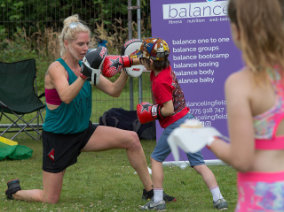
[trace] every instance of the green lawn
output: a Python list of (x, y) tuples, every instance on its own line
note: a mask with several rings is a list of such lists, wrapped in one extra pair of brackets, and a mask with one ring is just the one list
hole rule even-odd
[[(55, 205), (6, 200), (4, 192), (6, 189), (6, 182), (11, 179), (16, 178), (20, 178), (22, 189), (42, 188), (41, 166), (42, 158), (41, 141), (34, 141), (23, 134), (18, 136), (16, 141), (33, 149), (34, 150), (32, 158), (19, 161), (5, 160), (0, 162), (1, 177), (0, 190), (0, 197), (2, 200), (0, 206), (0, 211), (67, 211), (139, 211), (138, 205), (146, 203), (141, 199), (142, 189), (142, 185), (134, 171), (129, 164), (124, 150), (113, 150), (101, 152), (89, 153), (83, 153), (79, 156), (78, 163), (67, 169), (64, 179), (64, 183), (60, 202)], [(212, 199), (211, 194), (203, 182), (200, 176), (191, 168), (181, 169), (177, 167), (164, 166), (165, 173), (164, 188), (167, 193), (173, 195), (177, 198), (177, 202), (168, 204), (167, 211), (216, 211), (212, 206)], [(236, 181), (236, 173), (230, 166), (210, 166), (218, 181), (222, 192), (229, 204), (229, 211), (233, 211), (237, 200)], [(150, 155), (155, 145), (155, 141), (151, 141), (141, 140), (149, 164)]]
[[(13, 211), (54, 211), (59, 212), (64, 211), (68, 212), (103, 211), (138, 211), (138, 205), (145, 204), (141, 199), (142, 191), (143, 187), (137, 176), (128, 161), (124, 150), (114, 150), (92, 153), (82, 153), (78, 159), (78, 163), (67, 169), (64, 179), (64, 183), (60, 203), (53, 205), (38, 203), (30, 203), (19, 201), (8, 201), (5, 196), (6, 184), (7, 181), (14, 178), (20, 178), (22, 189), (42, 188), (42, 177), (41, 172), (42, 152), (41, 141), (35, 141), (23, 133), (13, 139), (22, 145), (26, 145), (34, 150), (32, 158), (26, 160), (16, 161), (8, 160), (0, 161), (0, 174), (1, 172), (0, 185), (0, 212)], [(213, 207), (211, 194), (198, 174), (192, 168), (181, 169), (177, 167), (164, 166), (165, 173), (164, 188), (168, 194), (173, 195), (177, 198), (177, 202), (168, 204), (167, 211), (199, 211), (197, 212), (217, 211)], [(234, 211), (237, 200), (236, 179), (236, 174), (235, 170), (228, 166), (210, 166), (216, 177), (223, 195), (227, 200), (229, 204), (229, 211)], [(98, 118), (107, 110), (113, 107), (122, 107), (129, 111), (129, 89), (126, 87), (119, 98), (112, 98), (95, 89), (93, 93), (93, 105), (92, 122), (98, 122)], [(150, 167), (150, 155), (155, 145), (155, 141), (141, 141)], [(149, 90), (150, 86), (144, 86), (143, 93), (143, 101), (150, 101), (151, 98)], [(138, 93), (136, 89), (134, 93), (134, 105), (138, 104)], [(9, 123), (8, 120), (2, 117), (1, 124), (5, 123)], [(5, 134), (5, 137), (9, 138), (13, 135)], [(134, 87), (137, 88), (137, 81), (134, 81)]]

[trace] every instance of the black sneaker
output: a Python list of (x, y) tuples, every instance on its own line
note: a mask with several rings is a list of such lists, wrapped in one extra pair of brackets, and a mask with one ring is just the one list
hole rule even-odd
[(163, 193), (163, 200), (166, 202), (175, 202), (176, 200), (176, 198), (167, 194), (164, 192)]
[(8, 188), (5, 193), (7, 197), (7, 199), (8, 199), (12, 200), (13, 198), (13, 196), (11, 196), (17, 192), (17, 191), (21, 190), (20, 183), (21, 182), (17, 179), (12, 179), (14, 180), (10, 180), (7, 184)]
[[(150, 191), (145, 191), (147, 190), (143, 189), (142, 199), (144, 200), (148, 200), (152, 199), (153, 195), (154, 195), (153, 190), (152, 188)], [(163, 193), (163, 200), (166, 202), (175, 202), (176, 200), (176, 198), (171, 196), (170, 196), (164, 192)]]
[(213, 204), (214, 208), (218, 209), (219, 210), (227, 210), (228, 208), (228, 204), (226, 200), (224, 199), (218, 199), (215, 203), (213, 200)]
[(151, 191), (145, 191), (147, 190), (143, 189), (142, 199), (145, 200), (150, 200), (153, 196), (153, 189), (149, 190)]

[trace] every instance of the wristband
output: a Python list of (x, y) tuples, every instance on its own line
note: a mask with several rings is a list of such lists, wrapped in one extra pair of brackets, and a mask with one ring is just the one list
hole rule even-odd
[(88, 77), (81, 73), (80, 72), (80, 77), (84, 80), (86, 80)]
[(152, 114), (152, 117), (155, 119), (159, 119), (164, 116), (161, 114), (161, 107), (162, 109), (161, 105), (157, 104), (152, 106), (152, 112), (151, 110)]
[(161, 109), (162, 107), (159, 103), (158, 108), (158, 119), (163, 118), (161, 117), (165, 117), (162, 115)]
[(157, 103), (156, 105), (152, 105), (151, 114), (154, 119), (158, 119), (158, 117), (159, 111), (158, 113), (159, 107)]

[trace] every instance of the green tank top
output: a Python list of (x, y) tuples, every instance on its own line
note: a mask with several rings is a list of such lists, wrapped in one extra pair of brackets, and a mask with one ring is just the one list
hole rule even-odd
[[(55, 110), (51, 110), (46, 107), (46, 113), (45, 120), (43, 126), (43, 130), (46, 131), (59, 134), (71, 134), (81, 132), (88, 128), (91, 114), (92, 102), (91, 100), (92, 96), (92, 91), (91, 84), (87, 80), (81, 89), (79, 93), (69, 104), (61, 103)], [(62, 58), (57, 59), (66, 70), (68, 74), (68, 81), (70, 85), (77, 79), (77, 77), (70, 68), (65, 62)]]

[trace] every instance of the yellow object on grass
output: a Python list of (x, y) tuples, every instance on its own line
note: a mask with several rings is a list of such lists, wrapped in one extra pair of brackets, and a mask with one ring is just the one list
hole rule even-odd
[(19, 143), (14, 141), (1, 136), (0, 137), (0, 142), (10, 145), (19, 145), (17, 144)]

